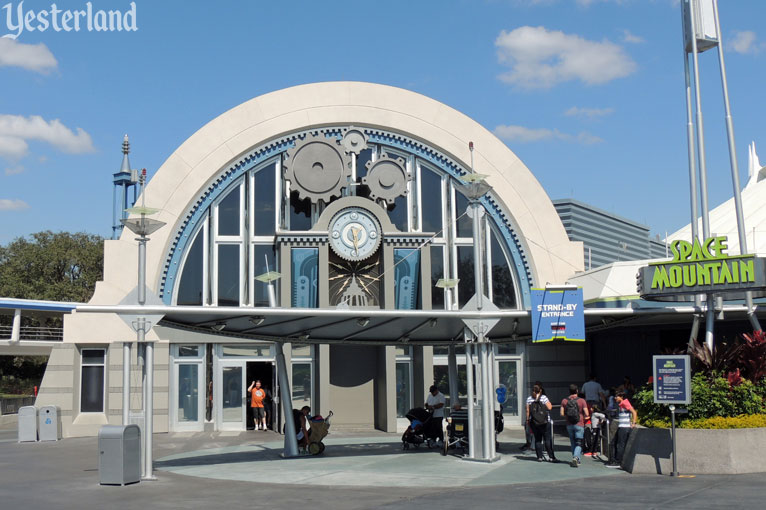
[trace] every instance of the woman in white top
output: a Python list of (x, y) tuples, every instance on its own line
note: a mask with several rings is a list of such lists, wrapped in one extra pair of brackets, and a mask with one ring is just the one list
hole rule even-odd
[(526, 405), (526, 420), (535, 437), (535, 450), (538, 462), (544, 461), (543, 452), (543, 445), (544, 443), (550, 461), (555, 462), (555, 457), (550, 439), (549, 412), (552, 408), (552, 405), (548, 398), (544, 395), (543, 390), (539, 384), (535, 384), (532, 391), (532, 395), (527, 398)]

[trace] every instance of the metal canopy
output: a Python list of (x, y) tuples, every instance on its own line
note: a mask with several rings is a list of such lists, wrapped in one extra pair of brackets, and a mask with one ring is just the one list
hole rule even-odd
[[(486, 335), (492, 342), (503, 343), (531, 339), (531, 312), (523, 310), (473, 311), (423, 310), (335, 309), (228, 307), (110, 305), (78, 305), (76, 311), (82, 313), (153, 314), (165, 315), (161, 325), (232, 338), (302, 343), (335, 343), (381, 345), (446, 345), (452, 343), (463, 343), (464, 319), (500, 320)], [(684, 324), (695, 314), (704, 313), (704, 308), (692, 306), (677, 306), (656, 308), (613, 308), (585, 309), (586, 333), (625, 325), (638, 326)], [(725, 313), (746, 319), (747, 307), (740, 305), (727, 305), (722, 309)]]

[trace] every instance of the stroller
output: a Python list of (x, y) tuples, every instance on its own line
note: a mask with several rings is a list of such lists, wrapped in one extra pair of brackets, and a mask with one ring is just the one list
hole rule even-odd
[(431, 419), (432, 414), (423, 408), (414, 408), (407, 412), (405, 416), (411, 422), (402, 437), (402, 449), (406, 450), (413, 446), (417, 448), (424, 443), (430, 448), (438, 436), (438, 431), (434, 430), (436, 421)]
[(321, 441), (329, 434), (330, 420), (333, 414), (333, 413), (331, 410), (328, 415), (324, 418), (319, 415), (309, 418), (310, 427), (308, 433), (308, 452), (312, 455), (317, 455), (323, 453), (325, 449), (325, 444)]
[[(464, 455), (467, 451), (469, 438), (468, 433), (468, 413), (464, 408), (459, 410), (453, 410), (450, 414), (447, 427), (447, 438), (442, 449), (441, 454), (447, 456), (449, 448), (460, 448)], [(499, 451), (499, 444), (497, 441), (497, 435), (503, 431), (504, 427), (504, 420), (502, 410), (494, 412), (494, 422), (496, 446), (496, 450)]]

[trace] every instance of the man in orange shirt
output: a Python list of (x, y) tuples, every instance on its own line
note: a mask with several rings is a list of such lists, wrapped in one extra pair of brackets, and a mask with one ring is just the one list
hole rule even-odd
[(266, 396), (266, 392), (261, 386), (260, 380), (255, 381), (247, 388), (251, 395), (251, 405), (255, 427), (255, 430), (267, 430), (266, 421), (266, 416), (264, 406), (264, 400)]

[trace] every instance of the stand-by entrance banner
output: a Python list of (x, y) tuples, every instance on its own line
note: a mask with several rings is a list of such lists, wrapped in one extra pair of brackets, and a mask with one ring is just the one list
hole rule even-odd
[(569, 341), (585, 341), (585, 331), (583, 305), (583, 294), (581, 288), (563, 289), (531, 289), (532, 307), (531, 313), (533, 342), (543, 342), (552, 341), (557, 339)]

